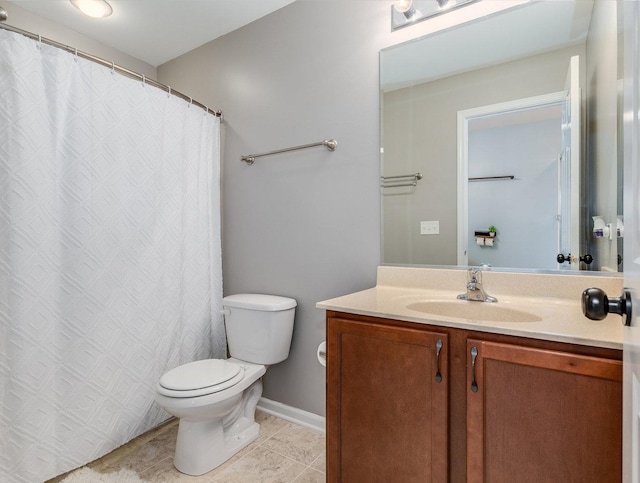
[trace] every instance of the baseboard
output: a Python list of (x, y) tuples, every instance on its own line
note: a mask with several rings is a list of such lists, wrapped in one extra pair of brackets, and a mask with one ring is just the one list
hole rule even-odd
[(320, 431), (326, 432), (326, 422), (324, 417), (274, 401), (273, 401), (263, 397), (258, 401), (257, 409), (272, 415), (286, 420), (296, 424)]

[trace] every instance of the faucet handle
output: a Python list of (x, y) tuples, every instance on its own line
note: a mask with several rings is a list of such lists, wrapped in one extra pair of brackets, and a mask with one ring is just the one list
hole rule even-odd
[(482, 273), (480, 268), (470, 268), (468, 271), (468, 278), (470, 282), (480, 282), (481, 280), (481, 273)]

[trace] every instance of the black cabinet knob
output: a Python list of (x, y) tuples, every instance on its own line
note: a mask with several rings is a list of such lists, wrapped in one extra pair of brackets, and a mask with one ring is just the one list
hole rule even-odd
[(592, 263), (593, 262), (593, 258), (590, 254), (586, 254), (586, 255), (580, 257), (580, 261), (581, 261), (588, 265)]
[(624, 290), (621, 296), (617, 298), (609, 298), (604, 291), (598, 288), (588, 288), (582, 292), (582, 310), (584, 315), (588, 318), (594, 320), (602, 320), (610, 313), (618, 314), (622, 316), (622, 321), (625, 326), (631, 325), (632, 305), (631, 296), (629, 290)]

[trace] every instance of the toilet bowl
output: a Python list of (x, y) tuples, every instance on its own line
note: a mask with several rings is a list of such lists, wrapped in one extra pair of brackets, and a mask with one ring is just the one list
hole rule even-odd
[[(157, 385), (156, 402), (167, 411), (180, 419), (174, 461), (174, 465), (180, 472), (192, 475), (200, 475), (214, 469), (257, 438), (260, 426), (254, 421), (255, 408), (262, 392), (261, 376), (265, 373), (266, 369), (264, 365), (249, 364), (233, 359), (227, 360), (206, 360), (193, 362), (174, 369), (177, 373), (167, 372)], [(194, 369), (194, 373), (201, 373), (204, 378), (200, 383), (194, 384), (195, 389), (169, 389), (162, 382), (190, 369)], [(211, 386), (206, 379), (206, 371), (214, 369), (209, 363), (224, 363), (238, 370), (237, 375), (226, 381)]]
[(203, 474), (214, 469), (257, 438), (259, 433), (259, 425), (255, 421), (255, 409), (262, 393), (262, 375), (266, 372), (267, 366), (285, 360), (288, 356), (292, 333), (296, 301), (290, 298), (258, 294), (241, 294), (223, 298), (223, 303), (229, 350), (232, 357), (228, 359), (209, 359), (192, 362), (172, 369), (162, 376), (156, 386), (155, 400), (162, 408), (180, 419), (174, 461), (174, 465), (180, 472), (195, 476)]

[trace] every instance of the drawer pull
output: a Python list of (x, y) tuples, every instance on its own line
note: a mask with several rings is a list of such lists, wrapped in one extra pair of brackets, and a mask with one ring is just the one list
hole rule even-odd
[(440, 355), (443, 344), (442, 340), (438, 339), (436, 342), (436, 372), (435, 379), (438, 383), (442, 381), (442, 376), (440, 370)]
[(476, 347), (472, 347), (471, 350), (471, 379), (472, 377), (471, 386), (471, 391), (475, 393), (476, 392), (478, 392), (478, 387), (477, 383), (475, 379), (475, 366), (476, 360), (478, 353), (478, 351)]

